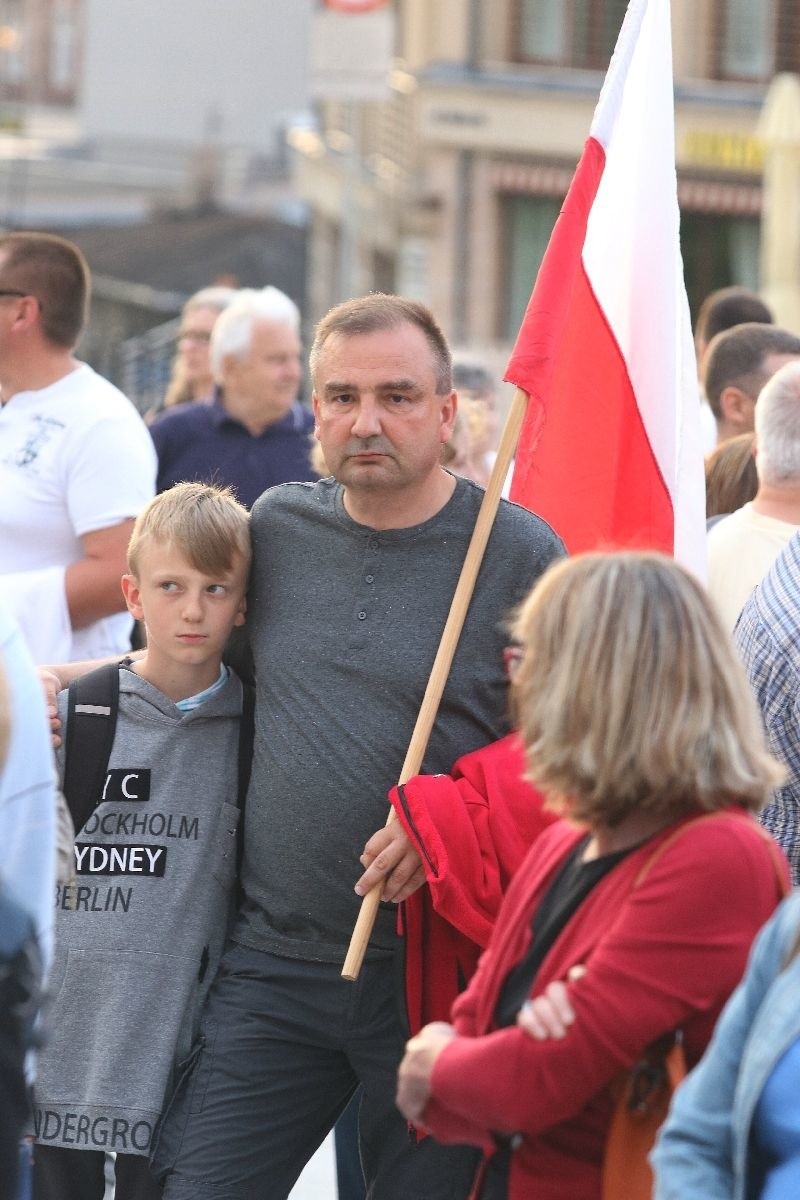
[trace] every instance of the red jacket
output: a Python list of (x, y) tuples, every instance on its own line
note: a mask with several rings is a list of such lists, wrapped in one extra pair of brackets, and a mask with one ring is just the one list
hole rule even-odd
[[(522, 1133), (522, 1145), (513, 1155), (508, 1195), (514, 1200), (599, 1200), (602, 1153), (612, 1108), (611, 1081), (636, 1061), (645, 1047), (669, 1031), (683, 1029), (687, 1061), (693, 1066), (705, 1048), (722, 1005), (740, 978), (754, 934), (777, 905), (788, 879), (785, 861), (754, 819), (735, 808), (711, 817), (679, 822), (631, 853), (595, 886), (549, 950), (536, 977), (534, 996), (553, 980), (565, 980), (572, 965), (585, 964), (588, 972), (568, 987), (577, 1019), (564, 1039), (539, 1042), (513, 1027), (495, 1030), (492, 1018), (500, 989), (510, 969), (520, 961), (530, 940), (530, 917), (554, 874), (582, 834), (562, 821), (542, 835), (509, 889), (489, 947), (467, 992), (456, 1003), (453, 1016), (459, 1036), (439, 1057), (432, 1076), (432, 1094), (421, 1123), (442, 1142), (471, 1142), (492, 1153), (494, 1133)], [(682, 825), (687, 829), (670, 842), (670, 834)], [(663, 852), (655, 858), (653, 850), (664, 842)]]
[(522, 778), (525, 767), (521, 742), (515, 733), (457, 760), (451, 776), (416, 776), (389, 794), (397, 815), (422, 858), (428, 885), (414, 893), (402, 906), (401, 921), (406, 937), (406, 998), (412, 1034), (432, 1020), (448, 1020), (451, 1006), (474, 972), (481, 950), (487, 946), (501, 902), (509, 883), (537, 836), (557, 818), (543, 809), (543, 796)]

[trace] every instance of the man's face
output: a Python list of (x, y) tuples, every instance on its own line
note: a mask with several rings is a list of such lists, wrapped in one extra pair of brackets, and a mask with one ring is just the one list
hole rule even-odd
[(253, 325), (250, 349), (243, 359), (228, 357), (223, 362), (223, 392), (249, 402), (267, 422), (277, 421), (288, 412), (297, 396), (302, 376), (301, 359), (301, 346), (298, 334), (289, 323), (258, 320)]
[(422, 330), (409, 322), (397, 327), (354, 336), (332, 335), (322, 347), (317, 364), (313, 398), (316, 436), (320, 442), (328, 470), (349, 490), (391, 489), (415, 491), (439, 475), (441, 445), (449, 439), (455, 416), (455, 393), (436, 394), (436, 367), (432, 350)]

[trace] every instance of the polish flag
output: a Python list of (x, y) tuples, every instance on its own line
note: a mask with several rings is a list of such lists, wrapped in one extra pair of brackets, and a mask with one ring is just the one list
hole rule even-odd
[(511, 498), (542, 515), (559, 532), (571, 552), (629, 547), (657, 549), (672, 554), (701, 578), (705, 577), (705, 505), (699, 401), (695, 360), (680, 250), (675, 157), (669, 0), (630, 0), (584, 151), (547, 248), (505, 376), (529, 395), (511, 488)]

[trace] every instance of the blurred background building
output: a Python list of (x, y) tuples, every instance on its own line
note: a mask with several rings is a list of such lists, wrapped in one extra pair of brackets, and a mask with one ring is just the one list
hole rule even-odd
[[(308, 298), (318, 314), (338, 295), (334, 264), (346, 193), (360, 214), (354, 290), (391, 285), (430, 301), (457, 342), (503, 346), (515, 335), (547, 240), (579, 155), (626, 6), (623, 0), (405, 0), (396, 4), (396, 56), (391, 99), (363, 106), (357, 192), (352, 187), (345, 148), (352, 118), (345, 104), (322, 103), (317, 140), (297, 138), (297, 187), (311, 207), (311, 262), (329, 267), (312, 274)], [(672, 0), (679, 192), (687, 288), (693, 310), (707, 292), (731, 282), (760, 287), (760, 227), (764, 147), (757, 130), (768, 84), (777, 72), (798, 70), (800, 55), (800, 3), (790, 0)]]
[[(247, 284), (276, 283), (300, 303), (309, 325), (342, 296), (373, 288), (402, 291), (431, 303), (452, 339), (501, 359), (515, 334), (544, 249), (583, 144), (627, 2), (617, 0), (373, 0), (373, 12), (334, 14), (318, 0), (0, 0), (0, 225), (63, 229), (85, 247), (98, 280), (91, 353), (112, 376), (135, 360), (143, 342), (119, 352), (120, 344), (170, 320), (187, 294), (220, 277)], [(707, 292), (732, 282), (769, 292), (774, 262), (789, 261), (778, 246), (767, 254), (761, 223), (776, 145), (800, 173), (800, 100), (786, 100), (777, 120), (761, 116), (773, 77), (800, 70), (800, 0), (672, 0), (679, 190), (687, 290), (694, 310)], [(800, 199), (777, 227), (800, 230)], [(344, 41), (335, 42), (330, 19), (350, 22)], [(789, 262), (789, 288), (800, 286), (800, 263)]]
[(309, 108), (307, 61), (311, 0), (146, 0), (0, 0), (0, 226), (54, 230), (73, 238), (86, 252), (95, 277), (91, 321), (80, 352), (96, 367), (127, 388), (144, 407), (163, 387), (173, 350), (177, 315), (186, 296), (215, 281), (251, 286), (273, 283), (305, 305), (306, 207), (294, 197), (285, 131)]
[(1, 149), (0, 216), (18, 222), (20, 217), (77, 224), (89, 217), (110, 224), (146, 217), (153, 207), (205, 205), (219, 201), (229, 207), (274, 206), (279, 198), (290, 207), (290, 192), (277, 189), (286, 179), (286, 130), (308, 107), (307, 52), (312, 0), (169, 0), (23, 0), (0, 0), (0, 127), (8, 135)]

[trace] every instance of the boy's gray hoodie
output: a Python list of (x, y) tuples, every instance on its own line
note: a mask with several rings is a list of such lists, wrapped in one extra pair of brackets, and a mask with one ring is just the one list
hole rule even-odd
[[(40, 1058), (34, 1096), (36, 1138), (45, 1145), (147, 1154), (175, 1063), (189, 1052), (199, 1006), (214, 974), (227, 930), (236, 863), (238, 747), (243, 688), (234, 675), (200, 707), (186, 713), (131, 670), (121, 668), (119, 714), (103, 799), (76, 837), (76, 882), (56, 888), (56, 949), (49, 982), (53, 1001), (46, 1022), (46, 1043)], [(59, 715), (65, 723), (67, 693), (59, 695)], [(63, 779), (63, 749), (58, 764)]]

